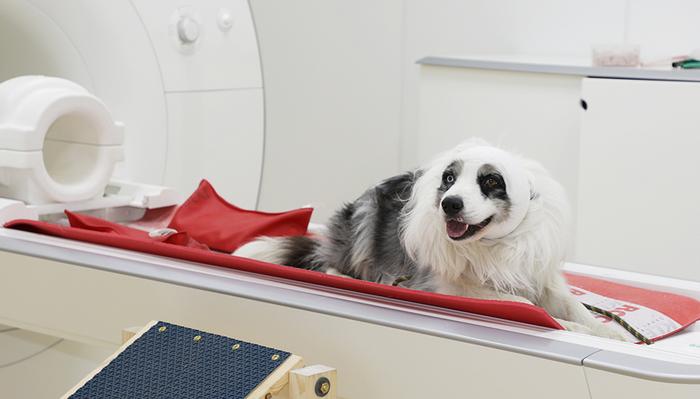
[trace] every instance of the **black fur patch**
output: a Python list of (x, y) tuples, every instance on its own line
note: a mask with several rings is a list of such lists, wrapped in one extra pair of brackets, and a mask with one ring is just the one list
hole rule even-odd
[(376, 221), (374, 230), (375, 248), (383, 245), (386, 238), (385, 236), (386, 226), (396, 222), (399, 214), (410, 197), (413, 186), (415, 182), (415, 174), (412, 172), (408, 172), (401, 175), (395, 176), (384, 181), (375, 187), (375, 196), (374, 200), (376, 205), (375, 216)]
[(479, 170), (477, 174), (477, 183), (480, 187), (482, 194), (485, 198), (498, 199), (504, 201), (509, 201), (509, 199), (505, 182), (500, 172), (496, 168), (488, 164), (484, 164)]
[(416, 179), (416, 173), (412, 172), (406, 172), (406, 173), (392, 177), (383, 181), (375, 187), (375, 192), (376, 196), (384, 201), (390, 201), (394, 202), (397, 200), (401, 203), (401, 207), (403, 207), (403, 202), (407, 201), (411, 195), (411, 191)]
[[(402, 249), (400, 242), (399, 231), (400, 215), (411, 195), (414, 184), (420, 172), (409, 172), (387, 179), (374, 188), (374, 193), (372, 201), (374, 208), (373, 214), (374, 218), (372, 230), (372, 254), (377, 263), (370, 268), (367, 277), (373, 281), (382, 280), (385, 272), (394, 273), (393, 268), (409, 262)], [(395, 265), (388, 266), (389, 261)]]
[(355, 210), (355, 204), (353, 203), (346, 203), (341, 209), (339, 212), (341, 219), (348, 223), (350, 223), (354, 214)]
[(444, 170), (442, 175), (441, 184), (437, 190), (437, 206), (440, 206), (441, 199), (443, 195), (456, 181), (463, 167), (463, 162), (460, 160), (455, 160)]

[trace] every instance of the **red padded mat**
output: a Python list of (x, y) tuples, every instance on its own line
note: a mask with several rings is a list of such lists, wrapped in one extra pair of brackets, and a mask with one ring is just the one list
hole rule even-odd
[[(157, 241), (148, 237), (146, 233), (139, 234), (123, 229), (106, 229), (104, 225), (100, 225), (100, 230), (93, 230), (77, 227), (70, 227), (33, 220), (16, 220), (7, 223), (4, 227), (20, 230), (146, 253), (261, 274), (390, 298), (505, 319), (557, 329), (563, 329), (544, 309), (531, 305), (517, 302), (484, 300), (446, 295), (414, 290), (330, 275), (323, 273), (267, 263), (255, 260), (207, 250)], [(76, 220), (76, 214), (71, 219)]]

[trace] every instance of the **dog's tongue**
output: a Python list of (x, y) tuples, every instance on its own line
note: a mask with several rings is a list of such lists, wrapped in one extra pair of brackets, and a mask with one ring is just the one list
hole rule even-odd
[(466, 232), (468, 228), (468, 224), (464, 223), (455, 220), (451, 220), (446, 222), (447, 231), (448, 235), (452, 238), (458, 238), (462, 236)]

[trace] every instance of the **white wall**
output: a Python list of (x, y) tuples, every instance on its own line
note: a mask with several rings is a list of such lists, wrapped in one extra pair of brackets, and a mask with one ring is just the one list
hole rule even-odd
[(267, 210), (289, 209), (311, 203), (315, 206), (314, 219), (323, 220), (344, 201), (352, 200), (372, 183), (398, 172), (398, 160), (401, 89), (401, 0), (368, 0), (346, 1), (312, 0), (283, 1), (277, 0), (251, 0), (261, 51), (266, 99), (266, 160), (259, 208)]
[[(401, 168), (412, 167), (418, 162), (414, 147), (418, 126), (418, 90), (419, 68), (415, 61), (427, 55), (512, 54), (589, 57), (592, 44), (628, 42), (641, 45), (643, 58), (650, 59), (677, 54), (685, 54), (695, 48), (700, 48), (700, 2), (689, 0), (594, 0), (590, 1), (536, 0), (404, 0), (404, 55), (402, 61), (403, 72)], [(478, 132), (465, 132), (465, 135), (478, 134)]]
[[(425, 55), (494, 54), (525, 54), (587, 57), (593, 44), (629, 42), (641, 44), (647, 58), (686, 52), (700, 45), (700, 26), (694, 17), (700, 14), (700, 3), (688, 0), (594, 0), (585, 2), (554, 0), (298, 0), (293, 2), (276, 0), (250, 0), (257, 27), (264, 70), (267, 132), (266, 161), (259, 205), (260, 209), (281, 210), (311, 203), (316, 206), (315, 220), (324, 220), (341, 202), (353, 199), (376, 180), (416, 165), (418, 160), (415, 147), (419, 122), (419, 67), (414, 62)], [(464, 132), (466, 137), (480, 132)]]
[[(418, 130), (419, 66), (414, 62), (427, 55), (512, 54), (565, 55), (587, 55), (593, 43), (624, 40), (625, 0), (600, 0), (581, 2), (554, 0), (532, 0), (528, 1), (508, 0), (472, 0), (468, 1), (450, 0), (405, 0), (405, 28), (404, 85), (402, 127), (402, 167), (409, 167), (416, 164), (418, 160), (414, 144)], [(465, 137), (472, 135), (480, 136), (479, 132), (464, 131)]]

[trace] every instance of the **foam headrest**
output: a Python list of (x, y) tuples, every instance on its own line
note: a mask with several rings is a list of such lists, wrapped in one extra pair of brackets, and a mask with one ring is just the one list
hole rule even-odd
[(33, 204), (82, 201), (102, 196), (117, 162), (123, 160), (123, 124), (115, 121), (104, 103), (81, 86), (64, 79), (41, 76), (22, 76), (0, 83), (0, 197), (10, 198)]

